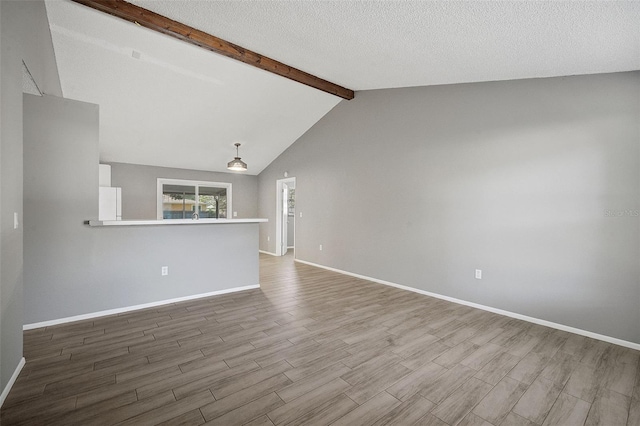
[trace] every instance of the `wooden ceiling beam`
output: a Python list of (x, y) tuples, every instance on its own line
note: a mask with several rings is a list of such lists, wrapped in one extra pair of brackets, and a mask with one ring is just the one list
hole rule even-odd
[(105, 13), (115, 16), (136, 24), (214, 52), (256, 67), (342, 98), (349, 100), (354, 99), (354, 91), (330, 82), (280, 62), (224, 40), (202, 31), (122, 0), (72, 0), (75, 2)]

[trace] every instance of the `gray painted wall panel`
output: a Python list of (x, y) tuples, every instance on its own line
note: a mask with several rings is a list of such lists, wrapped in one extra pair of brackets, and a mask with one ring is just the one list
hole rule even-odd
[[(239, 287), (258, 284), (258, 224), (149, 226), (93, 228), (83, 224), (85, 220), (96, 220), (98, 211), (98, 109), (96, 105), (57, 98), (25, 95), (24, 187), (25, 219), (24, 259), (25, 265), (25, 284), (24, 323), (28, 324)], [(161, 266), (169, 266), (169, 276), (161, 276)]]
[[(0, 391), (4, 389), (22, 358), (23, 286), (23, 134), (22, 61), (27, 64), (40, 89), (47, 93), (60, 95), (61, 91), (44, 2), (40, 1), (0, 1), (0, 28), (1, 59), (0, 68), (0, 120), (2, 124), (0, 130), (0, 281)], [(17, 230), (13, 226), (13, 212), (18, 213), (20, 226)]]
[(26, 324), (34, 322), (34, 318), (53, 319), (52, 313), (64, 308), (57, 305), (73, 306), (81, 310), (88, 302), (83, 294), (85, 287), (93, 285), (90, 256), (96, 241), (91, 228), (84, 225), (83, 221), (97, 218), (98, 194), (98, 130), (99, 110), (97, 105), (49, 96), (40, 97), (24, 94), (24, 192), (25, 224), (24, 239), (25, 285), (24, 319)]
[[(2, 318), (4, 311), (2, 308), (2, 266), (1, 243), (2, 239), (0, 234), (0, 389), (4, 390), (7, 383), (4, 382), (2, 376), (2, 370), (6, 367), (2, 361), (2, 357), (3, 349), (2, 351), (3, 331), (3, 323)], [(0, 107), (4, 110), (4, 104), (1, 100), (4, 99), (3, 93), (4, 79), (3, 74), (4, 74), (2, 62), (2, 54), (3, 50), (2, 43), (2, 8), (0, 4)], [(4, 137), (2, 136), (3, 120), (3, 115), (0, 110), (0, 176), (2, 176), (2, 148)], [(0, 184), (0, 232), (1, 234), (2, 210), (2, 188)], [(20, 351), (20, 356), (22, 352)]]
[(287, 245), (288, 247), (292, 247), (294, 246), (295, 238), (295, 218), (290, 216), (288, 217), (287, 232)]
[(157, 178), (163, 178), (195, 180), (232, 183), (232, 193), (233, 211), (237, 211), (237, 218), (257, 218), (257, 176), (234, 173), (223, 173), (149, 166), (120, 163), (107, 163), (111, 165), (112, 175), (112, 187), (122, 187), (122, 220), (133, 220), (156, 219), (156, 202)]
[[(640, 339), (640, 207), (640, 72), (359, 92), (354, 100), (340, 103), (259, 175), (259, 216), (271, 219), (261, 226), (261, 250), (275, 251), (275, 182), (286, 171), (296, 178), (296, 207), (304, 216), (297, 219), (296, 258), (638, 343)], [(474, 269), (483, 269), (483, 280), (474, 279)]]

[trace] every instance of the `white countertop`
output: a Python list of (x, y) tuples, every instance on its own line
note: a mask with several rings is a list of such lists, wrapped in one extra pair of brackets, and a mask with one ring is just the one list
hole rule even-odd
[(218, 225), (223, 224), (253, 223), (268, 222), (268, 219), (264, 218), (252, 218), (248, 219), (197, 219), (199, 220), (187, 219), (159, 220), (129, 220), (107, 221), (102, 221), (90, 220), (87, 224), (92, 227), (119, 226), (153, 226), (176, 225), (209, 225), (214, 224)]

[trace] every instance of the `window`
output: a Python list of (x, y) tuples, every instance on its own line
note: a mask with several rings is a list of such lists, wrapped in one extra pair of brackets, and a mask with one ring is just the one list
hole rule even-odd
[(157, 183), (157, 219), (193, 219), (195, 212), (201, 218), (227, 218), (231, 208), (231, 183), (209, 182), (158, 178)]

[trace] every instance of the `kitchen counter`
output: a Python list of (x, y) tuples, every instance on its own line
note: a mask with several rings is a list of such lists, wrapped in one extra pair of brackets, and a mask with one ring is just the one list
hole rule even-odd
[(251, 218), (247, 219), (181, 219), (159, 220), (129, 220), (107, 221), (99, 221), (93, 220), (85, 222), (90, 226), (93, 227), (120, 226), (156, 226), (179, 225), (217, 225), (228, 224), (251, 223), (256, 223), (267, 222), (269, 219), (261, 218)]

